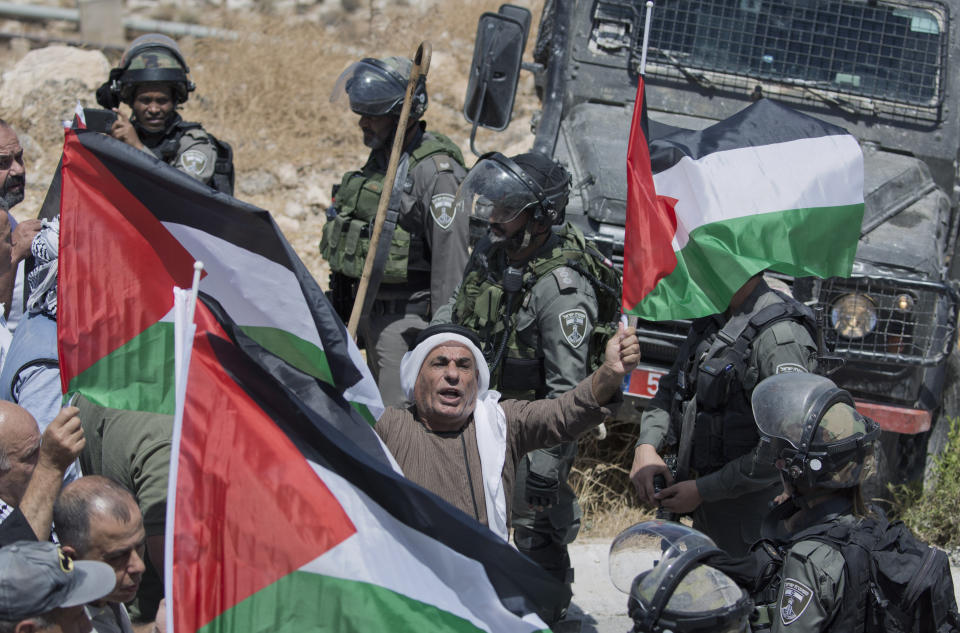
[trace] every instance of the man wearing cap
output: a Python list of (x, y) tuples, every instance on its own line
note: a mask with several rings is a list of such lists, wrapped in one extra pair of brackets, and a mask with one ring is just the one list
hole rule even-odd
[(507, 400), (499, 403), (500, 393), (489, 389), (489, 369), (479, 348), (479, 340), (471, 330), (455, 325), (434, 325), (422, 332), (413, 349), (402, 359), (401, 380), (406, 395), (413, 404), (404, 409), (388, 407), (374, 428), (396, 459), (406, 476), (482, 522), (506, 541), (510, 522), (507, 502), (512, 498), (517, 466), (524, 454), (531, 450), (571, 440), (603, 421), (610, 411), (604, 406), (619, 397), (621, 381), (639, 361), (639, 344), (633, 328), (621, 328), (608, 342), (603, 365), (559, 398), (533, 401)]
[(134, 498), (126, 489), (105, 477), (90, 475), (78, 479), (64, 488), (54, 508), (54, 520), (63, 550), (74, 560), (98, 560), (110, 565), (116, 576), (116, 585), (111, 593), (87, 606), (86, 610), (97, 633), (132, 633), (130, 618), (123, 604), (131, 601), (137, 594), (145, 568), (145, 550), (146, 538), (141, 514)]
[[(397, 172), (388, 218), (393, 235), (380, 246), (388, 251), (379, 287), (367, 289), (376, 297), (368, 313), (361, 318), (358, 331), (366, 347), (367, 360), (386, 405), (400, 406), (405, 399), (399, 380), (400, 361), (410, 344), (428, 324), (434, 311), (448, 301), (459, 282), (468, 257), (469, 214), (458, 213), (452, 202), (466, 172), (459, 148), (447, 136), (427, 130), (421, 118), (427, 107), (426, 81), (420, 80), (413, 94), (409, 122), (403, 133), (403, 153)], [(334, 202), (325, 225), (319, 250), (331, 267), (330, 296), (340, 316), (346, 321), (352, 308), (370, 242), (370, 237), (413, 62), (403, 57), (366, 58), (349, 66), (340, 76), (330, 101), (348, 100), (351, 110), (358, 115), (364, 143), (372, 151), (361, 170), (347, 172), (334, 190)]]
[(91, 625), (82, 605), (106, 596), (114, 588), (115, 578), (109, 566), (97, 561), (72, 561), (57, 545), (47, 542), (18, 542), (0, 549), (0, 631), (12, 633), (34, 633), (41, 630), (47, 633), (90, 633)]
[(10, 402), (0, 401), (0, 546), (19, 540), (44, 540), (49, 539), (54, 502), (61, 488), (65, 471), (73, 464), (85, 445), (83, 430), (75, 407), (65, 407), (46, 428), (42, 435), (34, 418), (23, 408)]

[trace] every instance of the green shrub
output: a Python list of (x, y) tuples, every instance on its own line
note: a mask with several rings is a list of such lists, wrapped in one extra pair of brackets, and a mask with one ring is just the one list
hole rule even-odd
[(946, 548), (960, 547), (960, 523), (957, 519), (957, 512), (960, 507), (960, 419), (951, 419), (951, 425), (946, 446), (942, 454), (935, 459), (930, 485), (925, 489), (922, 481), (911, 485), (891, 486), (894, 514), (903, 520), (918, 537), (931, 544)]

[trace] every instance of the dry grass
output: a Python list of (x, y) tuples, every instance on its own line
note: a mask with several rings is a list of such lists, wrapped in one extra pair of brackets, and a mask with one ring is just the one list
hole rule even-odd
[(607, 438), (599, 441), (591, 435), (580, 439), (578, 457), (568, 481), (576, 492), (584, 515), (582, 535), (588, 537), (612, 537), (627, 527), (637, 522), (654, 518), (654, 513), (639, 506), (635, 490), (629, 478), (629, 471), (632, 460), (637, 428), (634, 422), (618, 421), (607, 423)]

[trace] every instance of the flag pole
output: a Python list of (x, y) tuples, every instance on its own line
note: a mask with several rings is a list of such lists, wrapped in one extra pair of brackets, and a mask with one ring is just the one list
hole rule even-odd
[(641, 59), (639, 69), (639, 74), (644, 77), (649, 43), (649, 38), (651, 27), (652, 10), (654, 5), (653, 0), (648, 0), (646, 3), (646, 12), (641, 52)]
[(168, 484), (164, 540), (164, 588), (166, 619), (166, 633), (174, 633), (173, 574), (173, 557), (176, 497), (180, 444), (186, 391), (190, 360), (196, 329), (194, 321), (196, 304), (203, 265), (202, 261), (195, 261), (191, 289), (185, 290), (174, 286), (174, 346), (175, 368), (174, 375), (175, 397), (175, 405)]

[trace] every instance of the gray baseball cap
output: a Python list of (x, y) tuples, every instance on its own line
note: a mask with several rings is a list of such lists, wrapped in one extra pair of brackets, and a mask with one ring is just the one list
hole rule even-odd
[(113, 589), (116, 581), (115, 573), (109, 565), (98, 561), (73, 561), (55, 544), (48, 542), (34, 542), (22, 541), (0, 548), (0, 620), (14, 620), (46, 614), (54, 609), (83, 605), (108, 595)]

